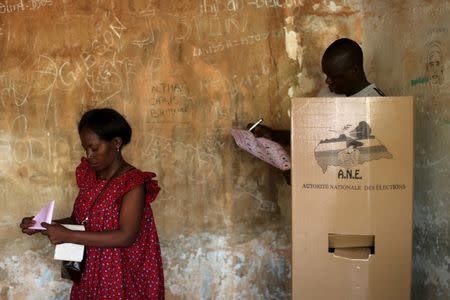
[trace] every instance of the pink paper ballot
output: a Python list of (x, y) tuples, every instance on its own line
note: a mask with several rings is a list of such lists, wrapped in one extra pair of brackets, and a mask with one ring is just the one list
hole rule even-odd
[(54, 201), (51, 201), (46, 207), (42, 208), (39, 212), (32, 220), (36, 221), (35, 225), (31, 227), (29, 227), (30, 229), (41, 230), (46, 230), (45, 228), (41, 226), (42, 221), (50, 224), (52, 220), (54, 207)]
[(289, 170), (291, 167), (290, 157), (289, 156), (281, 145), (275, 142), (265, 138), (257, 138), (250, 132), (246, 130), (235, 129), (231, 129), (231, 133), (237, 145), (242, 149), (264, 161), (274, 166), (279, 169), (283, 170)]

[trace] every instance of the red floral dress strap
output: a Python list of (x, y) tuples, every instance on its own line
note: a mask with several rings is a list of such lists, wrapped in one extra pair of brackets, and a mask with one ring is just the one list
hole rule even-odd
[(147, 205), (154, 201), (159, 193), (160, 189), (157, 180), (152, 179), (157, 175), (151, 172), (145, 172), (135, 169), (126, 173), (126, 177), (123, 181), (124, 185), (120, 199), (127, 193), (143, 183), (145, 185), (146, 195), (146, 205)]
[(158, 186), (158, 181), (153, 179), (156, 175), (155, 173), (151, 172), (143, 172), (144, 176), (145, 176), (146, 190), (146, 200), (147, 204), (149, 204), (153, 202), (156, 198), (159, 193), (160, 189), (159, 184)]

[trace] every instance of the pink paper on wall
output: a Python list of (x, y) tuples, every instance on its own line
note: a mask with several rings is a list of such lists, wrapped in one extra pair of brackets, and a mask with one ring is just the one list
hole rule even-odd
[(54, 201), (51, 201), (46, 207), (42, 208), (39, 212), (33, 219), (36, 222), (34, 226), (28, 228), (31, 228), (29, 229), (42, 230), (46, 230), (45, 228), (41, 226), (41, 223), (44, 222), (51, 224), (52, 219), (53, 215), (54, 205)]
[(236, 143), (240, 148), (244, 150), (279, 169), (283, 170), (289, 170), (291, 167), (290, 157), (289, 156), (281, 145), (275, 142), (265, 138), (257, 138), (250, 132), (246, 130), (236, 129), (231, 129), (231, 133)]

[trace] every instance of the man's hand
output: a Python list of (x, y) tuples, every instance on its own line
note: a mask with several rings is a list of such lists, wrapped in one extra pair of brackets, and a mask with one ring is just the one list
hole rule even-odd
[[(269, 127), (264, 125), (258, 124), (251, 132), (257, 137), (263, 137), (268, 139), (272, 139), (272, 129)], [(254, 124), (250, 123), (247, 125), (247, 129), (248, 129)]]

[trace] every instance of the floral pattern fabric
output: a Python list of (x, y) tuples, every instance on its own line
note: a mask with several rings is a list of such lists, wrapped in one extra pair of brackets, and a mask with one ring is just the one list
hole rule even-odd
[(159, 241), (153, 216), (151, 204), (155, 199), (160, 189), (153, 177), (157, 176), (150, 172), (143, 172), (137, 169), (132, 169), (113, 179), (94, 204), (96, 198), (108, 182), (104, 179), (97, 179), (95, 172), (90, 166), (86, 159), (82, 158), (80, 165), (76, 168), (76, 177), (79, 193), (75, 201), (73, 215), (76, 222), (80, 225), (87, 217), (86, 230), (95, 232), (119, 230), (119, 214), (123, 197), (129, 192), (141, 184), (145, 184), (146, 194), (144, 213), (139, 232), (137, 238), (131, 246), (123, 248), (110, 248), (86, 247), (86, 265), (80, 282), (73, 284), (70, 300), (101, 299), (164, 299), (164, 286), (163, 269)]

